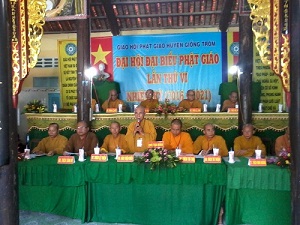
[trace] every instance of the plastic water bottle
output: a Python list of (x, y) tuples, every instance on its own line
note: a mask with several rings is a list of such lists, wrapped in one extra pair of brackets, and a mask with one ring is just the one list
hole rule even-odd
[(231, 146), (229, 153), (227, 154), (229, 154), (229, 158), (228, 162), (230, 163), (234, 163), (235, 162), (234, 159), (234, 152)]
[(53, 106), (53, 113), (56, 113), (57, 111), (57, 106), (54, 101)]
[(74, 104), (73, 109), (73, 113), (77, 113), (77, 106), (78, 105)]
[(98, 113), (99, 113), (100, 109), (99, 111), (99, 104), (95, 104), (95, 112)]

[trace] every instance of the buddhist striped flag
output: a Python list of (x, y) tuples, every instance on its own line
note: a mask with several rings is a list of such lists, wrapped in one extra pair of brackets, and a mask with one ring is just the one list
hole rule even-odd
[[(227, 65), (226, 65), (228, 69), (234, 65), (236, 65), (238, 64), (239, 48), (239, 33), (237, 32), (228, 32), (226, 38), (227, 36), (227, 41), (223, 43), (227, 43)], [(229, 81), (230, 83), (232, 80), (232, 74), (228, 74), (227, 80), (223, 78), (223, 82)]]

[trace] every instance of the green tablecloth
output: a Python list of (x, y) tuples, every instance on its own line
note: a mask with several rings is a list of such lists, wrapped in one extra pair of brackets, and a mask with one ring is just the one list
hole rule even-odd
[(88, 184), (88, 206), (89, 210), (88, 221), (110, 222), (143, 224), (152, 225), (165, 225), (188, 224), (193, 225), (197, 224), (206, 225), (216, 224), (218, 220), (219, 209), (224, 198), (226, 179), (226, 171), (225, 164), (204, 164), (202, 159), (197, 160), (196, 164), (180, 164), (175, 168), (159, 168), (154, 171), (150, 170), (149, 165), (145, 164), (127, 163), (116, 163), (114, 159), (109, 159), (108, 163), (99, 163), (87, 162), (86, 169), (86, 176)]
[(266, 167), (248, 167), (248, 158), (240, 158), (241, 162), (237, 162), (233, 164), (227, 164), (227, 180), (225, 216), (226, 216), (226, 224), (234, 225), (239, 224), (268, 225), (291, 225), (291, 205), (290, 182), (290, 172), (288, 169), (279, 167), (274, 165), (269, 165)]
[(217, 223), (219, 210), (226, 192), (225, 210), (226, 224), (285, 225), (291, 224), (290, 177), (289, 170), (272, 165), (265, 167), (256, 168), (247, 166), (247, 159), (243, 158), (234, 164), (204, 164), (202, 160), (198, 159), (195, 164), (179, 164), (175, 169), (161, 168), (151, 171), (148, 164), (126, 163), (118, 163), (111, 157), (107, 163), (100, 163), (90, 162), (88, 158), (85, 162), (68, 165), (57, 165), (57, 156), (52, 157), (42, 157), (19, 163), (19, 189), (20, 209), (52, 213), (80, 219), (84, 221), (93, 221), (143, 224), (147, 225), (182, 224), (193, 224), (209, 225)]
[(20, 209), (25, 210), (44, 212), (47, 212), (79, 219), (85, 222), (86, 208), (86, 183), (84, 177), (84, 164), (80, 163), (76, 163), (71, 165), (57, 165), (57, 156), (49, 157), (44, 156), (26, 161), (20, 162), (18, 166), (19, 192), (19, 205)]

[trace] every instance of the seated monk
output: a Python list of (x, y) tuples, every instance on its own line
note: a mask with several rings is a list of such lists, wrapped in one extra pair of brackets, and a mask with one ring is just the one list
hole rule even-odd
[(182, 152), (183, 153), (188, 154), (193, 153), (193, 142), (189, 133), (181, 131), (182, 127), (182, 121), (179, 119), (173, 119), (171, 122), (171, 130), (164, 133), (163, 136), (162, 140), (164, 143), (164, 148), (168, 150), (175, 150), (176, 148), (180, 148)]
[(149, 89), (145, 92), (146, 100), (143, 101), (139, 104), (142, 106), (147, 109), (149, 109), (149, 112), (153, 112), (155, 108), (159, 105), (159, 101), (158, 100), (153, 98), (154, 94), (154, 91), (151, 89)]
[(89, 127), (88, 125), (85, 121), (81, 121), (77, 123), (77, 126), (76, 133), (71, 136), (65, 148), (63, 154), (68, 156), (68, 152), (75, 153), (79, 153), (79, 149), (84, 149), (85, 155), (89, 156), (94, 153), (94, 148), (98, 145), (98, 141), (97, 137), (95, 133), (89, 131)]
[(182, 100), (179, 104), (178, 107), (181, 107), (187, 110), (189, 110), (191, 108), (200, 108), (202, 112), (203, 108), (203, 106), (201, 102), (199, 100), (195, 99), (195, 91), (191, 90), (188, 90), (187, 93), (187, 99)]
[(199, 136), (195, 141), (193, 145), (194, 147), (194, 154), (198, 154), (202, 149), (201, 155), (204, 155), (211, 154), (214, 147), (219, 149), (219, 155), (223, 157), (228, 155), (228, 150), (226, 144), (226, 143), (223, 137), (218, 135), (215, 135), (215, 129), (213, 124), (208, 123), (204, 126), (204, 130), (203, 131), (204, 135)]
[(119, 148), (123, 151), (121, 152), (124, 153), (128, 152), (128, 147), (127, 143), (125, 139), (125, 135), (124, 134), (120, 134), (121, 127), (119, 122), (115, 121), (113, 121), (110, 125), (109, 131), (110, 129), (111, 134), (107, 135), (104, 139), (104, 141), (101, 147), (101, 152), (108, 153), (106, 152), (115, 153), (115, 148)]
[(227, 108), (235, 108), (235, 107), (238, 103), (238, 93), (236, 91), (232, 91), (229, 96), (229, 99), (228, 99), (223, 102), (221, 111), (224, 112), (225, 112), (229, 109)]
[(49, 127), (48, 128), (48, 134), (49, 136), (45, 138), (43, 138), (33, 150), (32, 152), (37, 154), (41, 154), (45, 153), (49, 156), (51, 156), (55, 154), (62, 154), (65, 147), (68, 141), (69, 140), (65, 137), (59, 134), (59, 125), (56, 123), (50, 123)]
[(275, 150), (276, 156), (280, 156), (279, 155), (282, 150), (287, 150), (285, 151), (290, 152), (291, 150), (290, 142), (289, 127), (287, 127), (285, 131), (285, 134), (278, 137), (275, 142)]
[(256, 155), (255, 154), (255, 150), (258, 149), (262, 150), (262, 156), (266, 156), (266, 150), (265, 146), (262, 142), (262, 140), (258, 137), (253, 135), (254, 133), (254, 128), (252, 124), (245, 124), (243, 127), (241, 136), (235, 138), (234, 143), (234, 155), (237, 156), (242, 156), (247, 157)]
[(122, 104), (122, 111), (125, 111), (126, 110), (126, 106), (122, 100), (118, 99), (118, 94), (116, 90), (114, 89), (112, 90), (110, 90), (109, 94), (109, 98), (102, 104), (102, 108), (104, 112), (108, 109), (106, 108), (114, 108), (118, 109), (118, 105), (121, 104)]

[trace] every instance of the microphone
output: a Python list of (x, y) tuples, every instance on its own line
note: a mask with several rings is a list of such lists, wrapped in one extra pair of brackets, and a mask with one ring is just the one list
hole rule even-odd
[[(135, 129), (136, 129), (140, 126), (140, 119), (138, 117), (137, 122)], [(134, 134), (139, 133), (139, 131), (135, 130), (134, 133)]]

